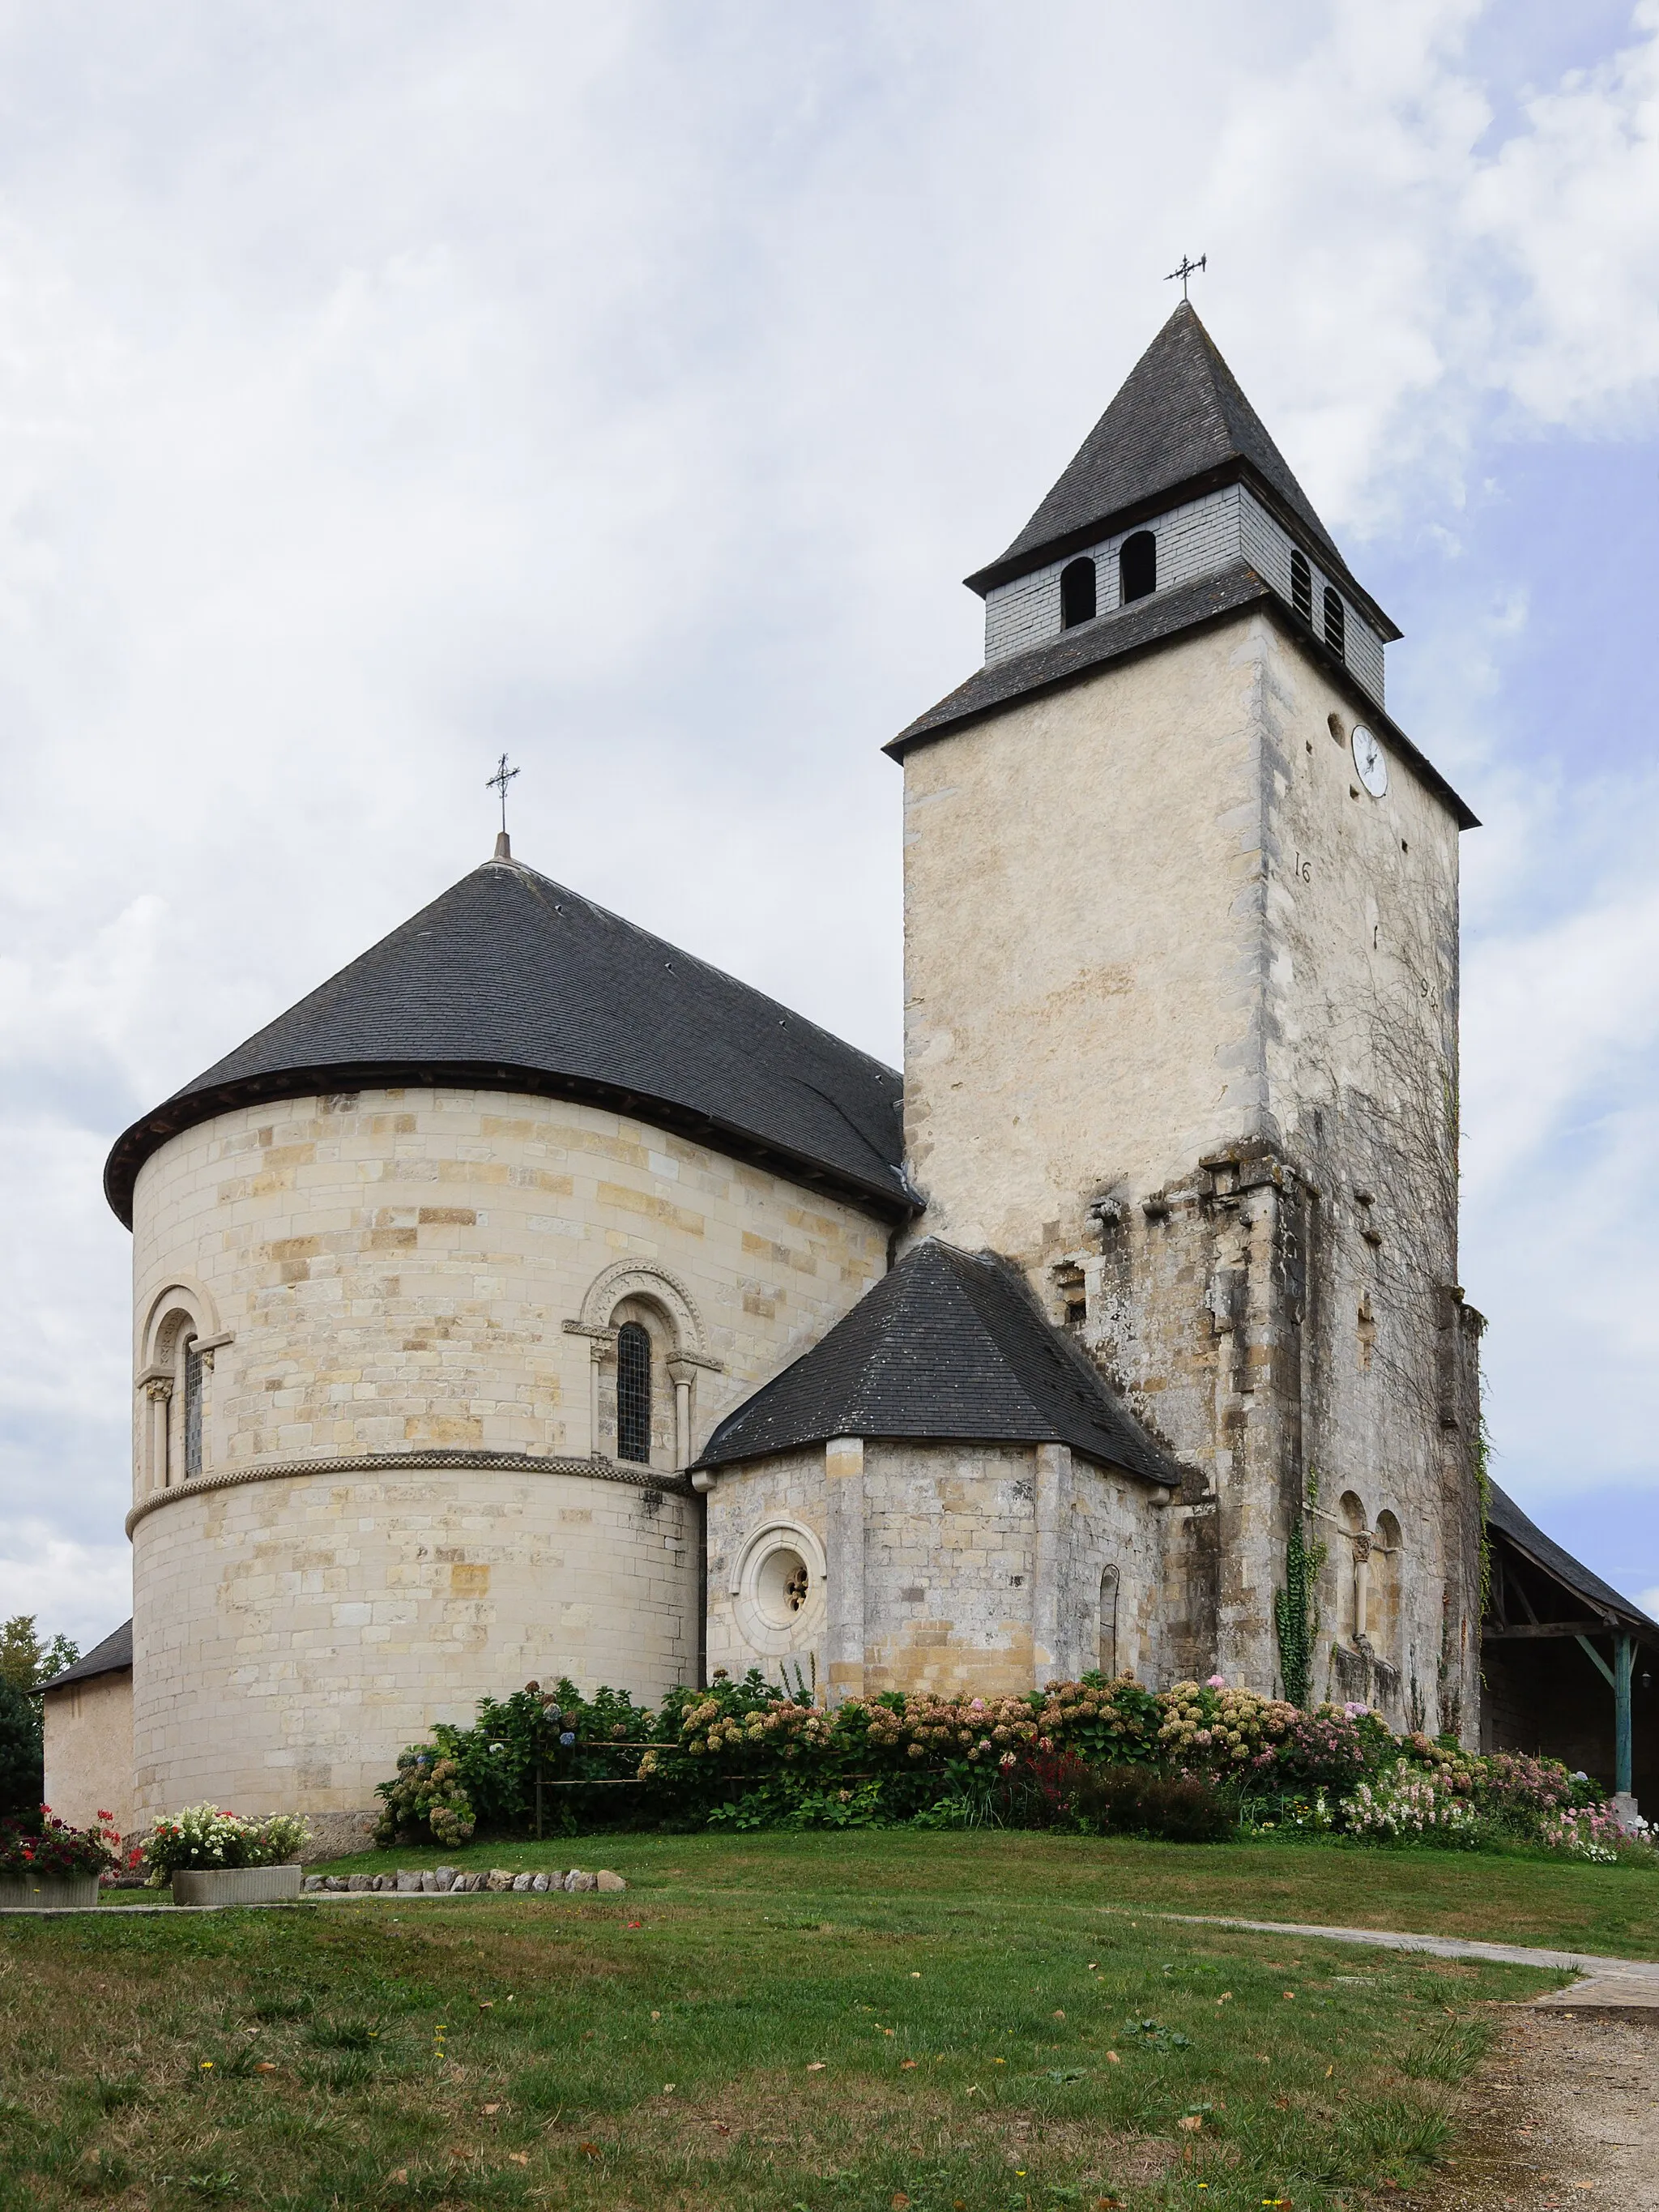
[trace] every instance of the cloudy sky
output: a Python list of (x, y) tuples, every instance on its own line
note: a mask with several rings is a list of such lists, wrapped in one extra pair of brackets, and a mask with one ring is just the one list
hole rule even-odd
[(957, 581), (1013, 535), (1170, 307), (1174, 261), (1205, 251), (1200, 311), (1353, 564), (1407, 631), (1390, 653), (1390, 705), (1486, 823), (1466, 840), (1465, 1285), (1485, 1312), (1498, 1478), (1612, 1582), (1659, 1607), (1659, 1447), (1650, 1419), (1659, 1051), (1659, 0), (1275, 0), (1275, 3), (858, 0), (586, 5), (212, 0), (34, 7), (0, 4), (0, 1110), (5, 1359), (0, 1364), (0, 1602), (89, 1641), (128, 1611), (129, 1242), (101, 1201), (100, 1161), (118, 1130), (486, 856), (494, 824), (483, 778), (503, 746), (524, 764), (513, 817), (518, 854), (891, 1059), (899, 1053), (898, 778), (878, 744), (978, 663), (980, 605)]

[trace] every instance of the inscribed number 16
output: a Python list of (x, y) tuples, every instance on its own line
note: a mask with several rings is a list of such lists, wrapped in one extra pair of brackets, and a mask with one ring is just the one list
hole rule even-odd
[(1304, 883), (1311, 883), (1311, 865), (1310, 860), (1297, 854), (1293, 872)]

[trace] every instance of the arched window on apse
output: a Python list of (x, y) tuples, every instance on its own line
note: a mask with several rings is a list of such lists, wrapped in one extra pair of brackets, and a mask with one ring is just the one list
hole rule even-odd
[(1345, 657), (1346, 641), (1346, 612), (1343, 602), (1334, 589), (1328, 586), (1323, 593), (1323, 621), (1325, 641), (1331, 651), (1340, 658)]
[(1351, 1642), (1367, 1632), (1369, 1552), (1368, 1520), (1364, 1504), (1356, 1493), (1345, 1492), (1339, 1503), (1338, 1517), (1343, 1540), (1336, 1546), (1338, 1634)]
[(1401, 1582), (1402, 1578), (1401, 1532), (1397, 1519), (1388, 1510), (1379, 1514), (1370, 1550), (1367, 1634), (1378, 1657), (1396, 1667), (1400, 1665)]
[(1311, 626), (1313, 617), (1313, 598), (1310, 565), (1305, 555), (1297, 548), (1293, 548), (1291, 554), (1291, 600), (1294, 611)]
[(181, 1349), (182, 1415), (181, 1421), (183, 1475), (186, 1480), (200, 1475), (203, 1471), (203, 1358), (194, 1333), (184, 1336)]
[(1157, 542), (1152, 532), (1143, 531), (1133, 533), (1124, 542), (1120, 553), (1121, 600), (1125, 604), (1152, 594), (1157, 589)]
[(1060, 572), (1061, 627), (1069, 628), (1094, 618), (1097, 612), (1097, 568), (1093, 557), (1084, 556), (1069, 562)]
[(1117, 1618), (1120, 1580), (1118, 1568), (1109, 1565), (1102, 1572), (1099, 1587), (1097, 1623), (1097, 1657), (1096, 1662), (1101, 1674), (1109, 1680), (1117, 1674)]
[(653, 1352), (650, 1334), (641, 1322), (629, 1320), (619, 1328), (617, 1341), (617, 1452), (619, 1459), (645, 1465), (650, 1464), (652, 1439)]

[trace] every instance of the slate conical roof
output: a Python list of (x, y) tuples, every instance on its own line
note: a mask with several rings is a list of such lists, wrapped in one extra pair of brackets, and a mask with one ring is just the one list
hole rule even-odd
[(1170, 503), (1170, 495), (1186, 486), (1196, 490), (1246, 474), (1290, 515), (1329, 566), (1368, 607), (1373, 604), (1355, 582), (1310, 502), (1189, 302), (1176, 307), (1034, 515), (1000, 557), (965, 580), (982, 592), (1108, 533), (1120, 520)]
[(726, 1418), (710, 1437), (697, 1465), (710, 1468), (842, 1436), (1064, 1443), (1091, 1459), (1120, 1467), (1158, 1483), (1173, 1485), (1180, 1477), (1080, 1351), (1041, 1315), (1016, 1271), (992, 1255), (971, 1256), (935, 1238), (914, 1247), (821, 1341)]
[(143, 1161), (172, 1134), (242, 1103), (386, 1085), (451, 1084), (590, 1099), (872, 1202), (889, 1217), (917, 1210), (902, 1172), (901, 1076), (766, 996), (510, 859), (496, 859), (471, 872), (431, 904), (128, 1130), (115, 1145), (106, 1168), (106, 1191), (118, 1216), (131, 1224), (133, 1183)]

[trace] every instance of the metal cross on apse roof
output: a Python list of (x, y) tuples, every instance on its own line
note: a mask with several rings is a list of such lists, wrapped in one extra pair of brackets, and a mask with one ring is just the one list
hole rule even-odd
[(506, 805), (507, 786), (520, 772), (519, 768), (507, 768), (507, 756), (504, 751), (499, 759), (495, 773), (486, 782), (486, 787), (499, 789), (501, 802), (502, 835), (506, 833)]
[(1190, 275), (1206, 270), (1208, 255), (1201, 255), (1195, 262), (1184, 254), (1182, 259), (1176, 270), (1170, 272), (1164, 281), (1173, 281), (1178, 278), (1182, 283), (1184, 301), (1188, 297), (1188, 286)]

